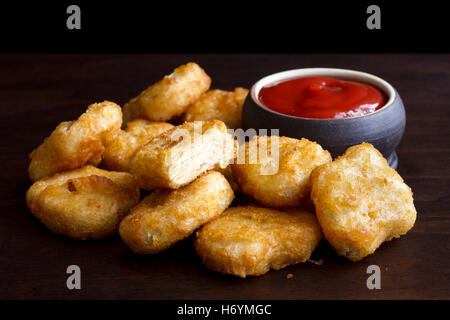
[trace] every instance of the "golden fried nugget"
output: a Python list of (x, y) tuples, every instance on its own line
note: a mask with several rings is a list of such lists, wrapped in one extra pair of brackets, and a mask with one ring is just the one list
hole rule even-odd
[(261, 207), (245, 206), (243, 207), (233, 207), (226, 210), (220, 217), (205, 225), (197, 232), (195, 240), (195, 249), (202, 259), (207, 268), (219, 272), (236, 275), (244, 278), (248, 275), (262, 275), (271, 269), (278, 270), (287, 266), (307, 261), (322, 237), (320, 227), (313, 213), (297, 208), (292, 208), (287, 212)]
[[(239, 162), (244, 162), (244, 159), (239, 160), (239, 156), (231, 166), (234, 178), (239, 187), (240, 191), (252, 197), (260, 203), (267, 206), (277, 208), (303, 206), (309, 199), (311, 186), (310, 179), (310, 174), (313, 169), (332, 160), (331, 155), (318, 144), (305, 139), (300, 140), (286, 137), (269, 137), (265, 136), (261, 137), (255, 136), (250, 142), (246, 142), (241, 148), (245, 148), (245, 163), (239, 164)], [(259, 157), (256, 162), (251, 160), (250, 153), (258, 153), (266, 148), (268, 157)], [(278, 148), (276, 148), (276, 143), (278, 139)], [(273, 148), (272, 143), (275, 143)]]
[(132, 158), (130, 162), (130, 172), (137, 177), (142, 188), (148, 190), (153, 190), (157, 188), (167, 188), (176, 189), (191, 182), (202, 173), (213, 168), (219, 163), (224, 164), (229, 162), (234, 157), (234, 141), (232, 136), (227, 131), (225, 124), (218, 120), (200, 122), (186, 122), (182, 125), (173, 128), (152, 139), (149, 143), (143, 146)]
[(88, 165), (78, 169), (57, 174), (51, 177), (36, 182), (28, 189), (26, 197), (28, 206), (31, 212), (44, 224), (55, 233), (60, 234), (76, 239), (95, 239), (116, 233), (121, 220), (138, 201), (140, 193), (135, 179), (131, 174), (122, 172), (111, 172)]
[(131, 121), (144, 117), (141, 106), (140, 105), (138, 100), (139, 96), (136, 97), (131, 99), (128, 103), (124, 104), (122, 111), (123, 113), (123, 121), (122, 125), (124, 128), (126, 124)]
[(111, 142), (107, 146), (102, 158), (103, 158), (101, 166), (109, 170), (129, 172), (129, 163), (131, 158), (138, 150), (142, 146), (150, 141), (155, 137), (175, 126), (165, 122), (153, 122), (141, 119), (138, 119), (127, 123), (127, 126), (125, 130), (120, 130)]
[(235, 88), (234, 92), (219, 90), (212, 90), (207, 92), (189, 107), (184, 115), (184, 120), (189, 121), (202, 120), (202, 121), (215, 119), (223, 121), (229, 128), (238, 128), (242, 126), (242, 120), (241, 115), (244, 102), (248, 93), (248, 90), (243, 88)]
[(120, 225), (120, 234), (123, 240), (135, 253), (144, 254), (158, 253), (167, 249), (177, 242), (191, 235), (197, 228), (221, 214), (227, 208), (234, 198), (234, 194), (227, 180), (219, 173), (215, 171), (209, 171), (198, 178), (190, 184), (177, 190), (160, 189), (153, 192), (132, 209), (130, 215), (123, 219)]
[(414, 206), (412, 192), (397, 172), (391, 168), (381, 154), (370, 144), (364, 143), (349, 148), (344, 154), (333, 162), (324, 165), (313, 171), (312, 178), (312, 198), (314, 202), (317, 216), (325, 237), (338, 253), (353, 261), (357, 261), (372, 253), (384, 242), (404, 234), (413, 227), (416, 217), (416, 210)]
[(42, 144), (30, 154), (31, 162), (28, 169), (29, 175), (32, 181), (36, 181), (59, 172), (78, 168), (88, 164), (98, 165), (101, 161), (101, 157), (104, 151), (107, 140), (119, 130), (122, 122), (122, 115), (120, 107), (116, 104), (108, 101), (101, 102), (90, 105), (85, 113), (80, 116), (77, 120), (60, 123), (47, 139)]
[(215, 166), (213, 170), (220, 172), (227, 180), (232, 188), (234, 192), (238, 192), (238, 187), (235, 181), (234, 180), (232, 173), (232, 170), (230, 165), (227, 165), (224, 167), (219, 164)]
[(131, 122), (127, 123), (125, 131), (134, 135), (134, 136), (141, 137), (145, 138), (151, 136), (152, 138), (157, 136), (166, 131), (174, 127), (175, 126), (171, 124), (166, 122), (157, 122), (149, 121), (142, 119), (138, 119)]
[(132, 99), (124, 107), (124, 120), (129, 121), (138, 118), (143, 118), (154, 121), (166, 121), (185, 112), (189, 106), (201, 97), (201, 95), (209, 89), (211, 82), (210, 78), (198, 64), (190, 62), (175, 69), (172, 74), (166, 76), (161, 80), (146, 89), (137, 97)]

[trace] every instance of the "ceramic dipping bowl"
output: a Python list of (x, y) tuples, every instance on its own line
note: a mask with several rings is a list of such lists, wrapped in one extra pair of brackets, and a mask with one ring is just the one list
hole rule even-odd
[[(397, 91), (386, 81), (371, 74), (353, 70), (330, 68), (307, 68), (286, 71), (273, 74), (258, 80), (253, 86), (244, 104), (242, 116), (244, 129), (269, 129), (268, 134), (270, 134), (270, 129), (279, 129), (279, 135), (297, 138), (305, 138), (316, 142), (329, 151), (334, 158), (343, 154), (348, 147), (365, 142), (369, 142), (380, 151), (387, 160), (390, 166), (396, 169), (398, 165), (398, 159), (395, 150), (400, 142), (404, 132), (406, 117), (403, 103)], [(264, 86), (292, 79), (309, 76), (320, 76), (363, 83), (373, 86), (385, 94), (387, 101), (384, 106), (372, 113), (356, 117), (340, 119), (321, 119), (303, 118), (282, 114), (265, 107), (258, 99), (259, 91)]]

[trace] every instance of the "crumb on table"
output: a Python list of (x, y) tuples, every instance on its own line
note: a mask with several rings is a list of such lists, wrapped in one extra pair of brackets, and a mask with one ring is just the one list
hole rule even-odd
[(323, 259), (316, 260), (310, 259), (308, 261), (316, 265), (320, 265), (319, 266), (323, 265)]

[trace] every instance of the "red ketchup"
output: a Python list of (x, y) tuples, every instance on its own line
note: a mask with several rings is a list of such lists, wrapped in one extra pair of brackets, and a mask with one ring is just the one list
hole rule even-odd
[(304, 118), (329, 119), (338, 119), (356, 117), (372, 113), (380, 108), (386, 103), (386, 99), (380, 91), (369, 85), (361, 83), (349, 81), (345, 81), (323, 77), (304, 77), (276, 83), (263, 87), (259, 92), (259, 101), (268, 108), (277, 112), (288, 115)]

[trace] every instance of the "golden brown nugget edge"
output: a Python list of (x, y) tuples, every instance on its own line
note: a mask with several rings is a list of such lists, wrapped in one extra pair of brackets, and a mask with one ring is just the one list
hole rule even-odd
[(85, 112), (76, 121), (68, 121), (60, 123), (47, 139), (29, 155), (31, 160), (28, 170), (30, 178), (33, 182), (52, 175), (58, 172), (70, 170), (78, 168), (88, 164), (98, 165), (108, 140), (113, 135), (119, 130), (122, 122), (122, 115), (120, 107), (116, 104), (108, 101), (101, 102), (90, 105)]
[(248, 275), (258, 276), (267, 272), (271, 269), (278, 270), (286, 266), (306, 261), (320, 241), (322, 236), (320, 227), (313, 213), (299, 208), (290, 208), (287, 212), (268, 208), (252, 206), (230, 207), (218, 218), (205, 225), (197, 232), (195, 240), (195, 249), (202, 259), (206, 267), (214, 271), (236, 275), (244, 278)]
[(217, 89), (206, 92), (195, 102), (191, 105), (183, 115), (183, 119), (186, 121), (190, 121), (221, 120), (226, 124), (228, 128), (240, 128), (242, 125), (242, 108), (248, 93), (248, 90), (243, 88), (235, 88), (234, 91), (226, 91)]
[(171, 74), (166, 76), (158, 82), (150, 86), (139, 94), (138, 96), (130, 100), (124, 107), (124, 121), (127, 122), (138, 118), (142, 118), (153, 121), (166, 121), (185, 112), (190, 105), (200, 98), (202, 94), (208, 90), (211, 84), (211, 79), (200, 66), (195, 63), (190, 62), (175, 69)]
[(125, 130), (120, 130), (107, 145), (105, 151), (102, 156), (102, 162), (100, 166), (108, 170), (129, 172), (130, 161), (133, 155), (144, 145), (149, 142), (155, 137), (174, 127), (173, 125), (165, 122), (154, 122), (141, 119), (137, 119), (127, 123)]
[(413, 195), (411, 190), (396, 171), (390, 167), (379, 151), (370, 144), (364, 143), (349, 148), (343, 155), (331, 163), (326, 164), (314, 170), (311, 177), (312, 183), (312, 198), (314, 202), (317, 216), (325, 237), (337, 253), (353, 261), (357, 261), (371, 254), (384, 242), (400, 236), (408, 232), (414, 225), (416, 218), (416, 211), (413, 201)]
[(79, 169), (59, 173), (51, 177), (36, 182), (27, 190), (26, 199), (30, 211), (34, 215), (54, 233), (61, 234), (76, 239), (95, 239), (117, 233), (120, 221), (139, 200), (140, 193), (136, 180), (131, 174), (122, 172), (111, 172), (88, 165)]
[(160, 189), (153, 192), (132, 209), (130, 215), (124, 218), (120, 225), (119, 231), (123, 241), (137, 254), (151, 254), (158, 253), (169, 248), (177, 242), (187, 237), (202, 225), (218, 216), (227, 208), (234, 198), (234, 194), (228, 182), (223, 175), (215, 171), (209, 171), (198, 178), (188, 185), (176, 190)]
[[(279, 137), (255, 136), (252, 140), (239, 147), (239, 153), (245, 150), (245, 163), (242, 163), (244, 159), (239, 159), (239, 155), (231, 166), (235, 181), (238, 186), (240, 191), (253, 198), (262, 205), (275, 208), (292, 207), (302, 206), (306, 205), (310, 197), (311, 184), (310, 179), (310, 175), (313, 169), (332, 160), (330, 153), (322, 148), (319, 144), (310, 141), (304, 138), (300, 140), (287, 137)], [(251, 152), (259, 154), (262, 146), (266, 146), (268, 153), (267, 161), (258, 157), (257, 163), (249, 163), (251, 158), (249, 155)], [(274, 151), (279, 153), (277, 158), (272, 152), (272, 146), (275, 142)], [(278, 148), (276, 148), (276, 139), (278, 140)], [(278, 161), (278, 167), (275, 165)]]

